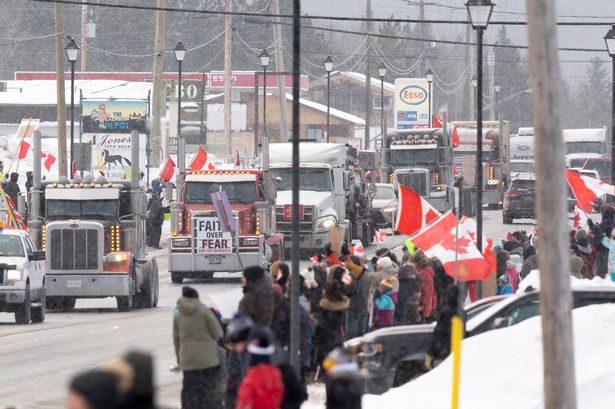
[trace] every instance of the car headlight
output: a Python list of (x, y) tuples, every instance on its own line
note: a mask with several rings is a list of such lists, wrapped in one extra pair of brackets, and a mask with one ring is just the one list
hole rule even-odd
[(385, 207), (381, 210), (385, 213), (392, 213), (396, 211), (397, 207), (395, 206), (388, 206), (386, 207)]
[(128, 260), (128, 254), (126, 253), (110, 253), (106, 255), (104, 259), (104, 263), (119, 263), (124, 262)]
[(316, 220), (316, 230), (328, 230), (332, 228), (337, 224), (337, 220), (335, 216), (326, 216)]
[(432, 185), (431, 187), (431, 191), (434, 192), (444, 192), (446, 188), (446, 185), (442, 184), (438, 184), (436, 185)]
[(172, 238), (172, 247), (190, 247), (191, 243), (191, 239), (189, 238)]
[(8, 285), (12, 285), (16, 282), (21, 281), (23, 278), (23, 272), (24, 271), (20, 270), (10, 269), (12, 270), (7, 270), (6, 275), (7, 283)]

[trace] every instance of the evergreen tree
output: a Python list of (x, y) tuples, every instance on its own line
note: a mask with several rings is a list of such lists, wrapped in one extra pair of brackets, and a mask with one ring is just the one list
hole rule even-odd
[(575, 120), (573, 126), (576, 128), (598, 128), (609, 124), (610, 120), (611, 90), (608, 71), (604, 61), (595, 56), (591, 61), (586, 70), (587, 76), (587, 80), (578, 87), (573, 100), (574, 104), (577, 108), (574, 113)]

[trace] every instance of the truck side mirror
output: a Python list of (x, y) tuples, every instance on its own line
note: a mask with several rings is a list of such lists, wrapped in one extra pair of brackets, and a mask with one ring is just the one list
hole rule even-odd
[(44, 250), (34, 250), (33, 253), (28, 256), (29, 260), (32, 261), (38, 261), (45, 260), (46, 258), (46, 254)]
[(349, 172), (344, 172), (343, 181), (343, 189), (344, 191), (348, 191), (350, 183), (350, 179), (349, 176), (350, 176)]

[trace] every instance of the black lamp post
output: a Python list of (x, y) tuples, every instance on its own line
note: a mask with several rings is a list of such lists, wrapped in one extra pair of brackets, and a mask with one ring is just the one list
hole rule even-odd
[(615, 183), (615, 129), (614, 131), (615, 123), (615, 25), (613, 25), (604, 38), (605, 40), (608, 52), (612, 59), (612, 63), (613, 67), (612, 72), (613, 72), (612, 83), (612, 106), (611, 129), (611, 183)]
[(330, 73), (332, 72), (334, 64), (331, 56), (327, 56), (324, 62), (325, 70), (327, 74), (327, 124), (326, 129), (327, 135), (326, 140), (328, 144), (330, 141)]
[(181, 112), (182, 90), (182, 63), (185, 57), (187, 51), (182, 42), (179, 42), (174, 49), (175, 58), (178, 63), (178, 97), (177, 126), (178, 150), (177, 148), (179, 170), (177, 188), (179, 193), (181, 187), (181, 179), (185, 171), (185, 144), (181, 134)]
[(70, 42), (65, 48), (65, 52), (71, 66), (71, 104), (70, 127), (70, 172), (71, 180), (74, 176), (73, 168), (74, 158), (74, 88), (75, 66), (80, 50), (80, 48), (76, 41), (72, 38), (70, 38)]
[[(263, 85), (263, 138), (267, 144), (268, 142), (266, 131), (266, 102), (267, 94), (266, 96), (267, 88), (267, 68), (270, 61), (270, 56), (266, 49), (263, 49), (259, 57), (261, 64), (263, 68), (263, 76), (264, 78)], [(262, 144), (259, 149), (262, 153)]]
[(385, 117), (384, 110), (384, 79), (386, 75), (387, 70), (385, 65), (381, 64), (378, 69), (381, 82), (380, 86), (381, 100), (381, 126), (380, 147), (382, 148), (386, 130), (384, 121)]
[(425, 76), (428, 83), (429, 89), (429, 126), (427, 127), (431, 128), (433, 126), (432, 111), (433, 100), (432, 89), (432, 84), (434, 79), (434, 75), (432, 69), (428, 69)]
[[(477, 116), (477, 136), (476, 173), (477, 201), (477, 246), (480, 252), (482, 252), (483, 224), (482, 205), (483, 175), (482, 156), (482, 132), (483, 111), (482, 88), (483, 74), (482, 70), (483, 66), (483, 32), (488, 26), (494, 5), (490, 0), (469, 0), (466, 4), (467, 10), (473, 27), (477, 34), (477, 81), (476, 92), (477, 104), (476, 108)], [(478, 289), (479, 297), (482, 297), (482, 286), (479, 281)]]

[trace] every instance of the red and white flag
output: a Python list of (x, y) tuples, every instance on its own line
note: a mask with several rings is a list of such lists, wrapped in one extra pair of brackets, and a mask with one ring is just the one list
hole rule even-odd
[(52, 169), (51, 168), (56, 161), (56, 157), (53, 155), (49, 153), (45, 153), (41, 152), (41, 158), (45, 159), (44, 160), (43, 164), (48, 172)]
[(176, 173), (177, 169), (176, 165), (169, 155), (165, 164), (161, 170), (159, 175), (161, 179), (165, 181), (166, 182), (173, 180)]
[(238, 149), (236, 152), (236, 157), (235, 168), (241, 168), (241, 161)]
[(573, 229), (577, 230), (583, 228), (587, 225), (588, 217), (588, 215), (584, 210), (577, 206), (575, 206), (574, 211), (573, 225)]
[(364, 259), (365, 255), (364, 248), (362, 242), (359, 241), (359, 242), (354, 245), (352, 250), (352, 254), (358, 257), (363, 257)]
[(451, 211), (449, 211), (410, 238), (411, 241), (420, 249), (425, 252), (440, 242), (445, 235), (450, 234), (451, 230), (455, 228), (456, 223), (455, 216)]
[(21, 159), (25, 159), (30, 148), (30, 144), (23, 139), (22, 139), (19, 145), (18, 159), (21, 160)]
[(455, 277), (455, 265), (457, 262), (457, 267), (458, 279), (461, 281), (482, 280), (488, 277), (491, 272), (490, 264), (480, 252), (476, 246), (474, 241), (467, 233), (455, 240), (455, 233), (453, 229), (438, 243), (424, 253), (429, 257), (437, 257), (442, 263), (445, 270), (449, 276)]
[(196, 170), (201, 170), (205, 168), (212, 170), (216, 168), (210, 163), (207, 155), (203, 147), (201, 145), (193, 158), (189, 169)]
[(374, 238), (376, 243), (379, 244), (383, 244), (384, 242), (384, 240), (387, 234), (386, 232), (382, 232), (377, 229), (374, 229), (375, 238), (374, 236)]
[(401, 184), (399, 186), (400, 197), (395, 226), (395, 230), (406, 235), (411, 235), (438, 219), (442, 214), (436, 209), (426, 200), (413, 190)]
[(566, 172), (566, 178), (576, 200), (578, 206), (587, 212), (591, 212), (593, 206), (592, 202), (605, 194), (615, 195), (615, 186), (603, 182), (597, 179), (581, 175), (577, 172), (567, 169)]

